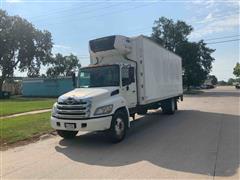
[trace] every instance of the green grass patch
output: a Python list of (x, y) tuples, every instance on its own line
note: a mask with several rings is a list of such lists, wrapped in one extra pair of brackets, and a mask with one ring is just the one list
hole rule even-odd
[(13, 114), (31, 111), (36, 110), (46, 109), (51, 108), (55, 101), (57, 100), (54, 98), (27, 98), (17, 97), (13, 97), (13, 98), (2, 100), (0, 100), (0, 116), (12, 115)]
[(0, 121), (0, 136), (1, 144), (8, 144), (15, 143), (19, 141), (30, 139), (34, 137), (37, 137), (45, 133), (47, 133), (53, 131), (53, 130), (50, 125), (50, 112), (46, 112), (48, 113), (42, 113), (31, 115), (18, 116), (18, 117), (2, 119)]

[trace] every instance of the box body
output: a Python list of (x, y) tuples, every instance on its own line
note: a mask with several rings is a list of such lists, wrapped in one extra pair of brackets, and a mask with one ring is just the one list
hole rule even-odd
[(141, 105), (147, 104), (169, 98), (177, 96), (182, 95), (183, 91), (182, 84), (182, 63), (180, 57), (164, 48), (148, 38), (144, 36), (139, 36), (132, 39), (133, 47), (132, 52), (129, 57), (133, 58), (137, 63), (137, 79), (138, 99), (138, 103)]

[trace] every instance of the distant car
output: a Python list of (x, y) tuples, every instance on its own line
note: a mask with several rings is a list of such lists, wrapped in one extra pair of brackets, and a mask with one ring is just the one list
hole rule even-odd
[(200, 87), (203, 89), (210, 89), (214, 88), (214, 85), (209, 84), (205, 84)]
[(240, 89), (240, 84), (239, 83), (235, 85), (236, 90), (237, 89)]
[(200, 86), (196, 86), (195, 88), (196, 90), (200, 90), (202, 88)]
[(205, 85), (201, 85), (201, 89), (206, 89), (208, 87)]
[(212, 85), (208, 84), (207, 87), (207, 89), (213, 89), (214, 87), (214, 85)]

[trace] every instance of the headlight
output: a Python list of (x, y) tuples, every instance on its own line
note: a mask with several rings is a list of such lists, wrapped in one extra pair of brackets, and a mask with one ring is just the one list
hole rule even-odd
[(102, 115), (111, 113), (113, 108), (113, 107), (112, 103), (111, 105), (108, 105), (100, 107), (96, 109), (94, 115)]
[(52, 116), (55, 116), (57, 113), (57, 103), (54, 103), (51, 113)]

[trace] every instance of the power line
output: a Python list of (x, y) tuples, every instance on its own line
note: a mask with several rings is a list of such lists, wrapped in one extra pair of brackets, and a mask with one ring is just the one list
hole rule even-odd
[[(209, 44), (215, 44), (224, 43), (236, 41), (239, 41), (240, 39), (233, 39), (229, 40), (223, 41), (214, 42), (206, 43)], [(76, 55), (81, 59), (89, 59), (90, 57), (91, 56), (86, 54), (86, 55), (81, 54), (83, 55)]]
[[(137, 6), (136, 6), (129, 8), (121, 10), (123, 9), (121, 9), (117, 11), (114, 11), (101, 14), (88, 17), (84, 18), (80, 18), (80, 19), (77, 18), (76, 20), (87, 20), (95, 18), (97, 18), (108, 15), (115, 14), (120, 12), (124, 12), (134, 9), (138, 9), (143, 7), (152, 6), (153, 4), (148, 5), (150, 4), (147, 5)], [(65, 22), (57, 22), (59, 23), (55, 23), (47, 24), (48, 25), (53, 25), (62, 24)]]
[[(239, 11), (236, 11), (236, 13), (232, 13), (227, 15), (222, 16), (221, 14), (219, 17), (219, 15), (214, 17), (215, 18), (211, 20), (209, 21), (208, 22), (208, 23), (213, 21), (217, 19), (215, 19), (217, 17), (217, 18), (221, 17), (221, 19), (231, 17), (231, 16), (239, 14)], [(75, 12), (74, 14), (74, 12), (71, 14), (69, 16), (70, 17), (75, 14), (92, 14), (92, 13), (94, 9), (90, 10), (78, 12)], [(112, 7), (119, 6), (119, 4), (115, 4), (115, 5), (108, 6), (100, 8), (95, 9), (97, 10), (100, 11), (104, 9), (107, 9)], [(46, 15), (51, 15), (51, 12), (50, 14), (46, 14), (43, 16), (37, 16), (37, 21), (42, 21), (46, 19)], [(67, 9), (69, 10), (59, 11), (57, 12), (58, 14), (66, 12), (70, 10), (73, 10), (79, 7), (74, 7), (76, 8)], [(55, 20), (61, 18), (61, 19), (64, 18), (68, 18), (68, 16), (63, 16), (65, 15), (62, 16), (57, 18), (55, 18)], [(91, 7), (95, 7), (97, 5), (88, 5)], [(204, 23), (199, 23), (201, 24), (197, 24), (195, 25), (200, 25)], [(121, 6), (123, 4), (121, 3), (120, 3)], [(56, 24), (60, 24), (62, 23), (58, 23)], [(55, 15), (55, 14), (56, 13), (52, 14)], [(45, 17), (43, 18), (40, 17)], [(132, 2), (134, 2), (133, 0)], [(98, 17), (97, 15), (96, 17)], [(196, 21), (195, 23), (197, 23)]]
[[(131, 32), (142, 33), (146, 33), (146, 32), (150, 33), (151, 30), (154, 25), (154, 23), (151, 27), (149, 26), (150, 27), (141, 28), (131, 31), (125, 31), (126, 33), (130, 32), (133, 33)], [(229, 38), (236, 37), (240, 36), (240, 35), (234, 35), (230, 36), (225, 36), (216, 38), (204, 39), (205, 40), (209, 41), (217, 39), (224, 39)], [(222, 16), (221, 20), (222, 19), (224, 18), (224, 19), (233, 16), (231, 15), (236, 15), (234, 14), (230, 14), (226, 16)], [(146, 29), (147, 31), (141, 31), (141, 29), (144, 30)], [(220, 17), (219, 15), (218, 17)], [(147, 30), (148, 28), (149, 30)]]
[(228, 42), (239, 41), (240, 39), (233, 39), (229, 40), (223, 41), (214, 42), (206, 43), (209, 44), (213, 44), (224, 43)]
[[(74, 12), (70, 14), (67, 16), (57, 17), (60, 18), (67, 18), (73, 16), (74, 14), (78, 15), (76, 14), (83, 14), (81, 13), (87, 14), (91, 14), (93, 13), (95, 9), (91, 9), (93, 10), (82, 11), (80, 12)], [(119, 1), (115, 1), (113, 5), (108, 6), (100, 8), (96, 8), (97, 11), (102, 11), (100, 10), (107, 9), (113, 7), (120, 6), (124, 3), (126, 2)], [(65, 10), (56, 12), (58, 13), (58, 14), (69, 11), (69, 10), (73, 10), (79, 7), (74, 7), (76, 8), (72, 8)], [(45, 16), (36, 16), (41, 19), (38, 20), (37, 18), (37, 21), (45, 20), (47, 18), (40, 18), (43, 17), (47, 17)], [(112, 1), (108, 1), (106, 0), (105, 3), (113, 3)], [(91, 7), (97, 7), (97, 5), (88, 5)], [(103, 1), (102, 1), (100, 2), (99, 2), (96, 4), (103, 3)], [(53, 14), (54, 15), (56, 14), (54, 13), (50, 13), (49, 15)], [(132, 1), (130, 2), (134, 2), (136, 1)], [(144, 4), (144, 1), (143, 2)]]
[[(95, 10), (102, 11), (100, 10), (108, 9), (114, 7), (119, 6), (118, 4), (116, 5), (117, 4), (113, 5), (107, 6), (100, 8), (88, 9), (86, 10), (85, 8), (85, 11), (82, 11), (74, 12), (69, 15), (70, 17), (74, 15), (81, 14), (82, 16), (82, 14), (86, 15), (85, 14), (87, 15), (90, 14)], [(59, 17), (59, 15), (57, 19), (56, 17), (55, 20), (58, 19), (65, 19), (69, 17), (67, 16), (62, 15), (62, 16)], [(36, 21), (38, 22), (43, 21), (47, 18), (46, 17), (45, 15), (44, 18), (40, 18), (39, 20), (39, 17)], [(65, 12), (69, 12), (67, 11), (60, 11), (59, 14)], [(75, 8), (71, 8), (73, 9), (69, 9), (72, 10), (77, 9)], [(90, 7), (94, 7), (96, 6), (92, 6)], [(53, 15), (55, 15), (54, 13)]]
[[(114, 12), (113, 10), (113, 12), (109, 12), (98, 15), (91, 16), (86, 18), (83, 17), (81, 18), (76, 20), (86, 20), (94, 18), (98, 18), (109, 14), (113, 14), (118, 13), (123, 11), (127, 11), (133, 9), (141, 8), (143, 6), (138, 6), (140, 7), (134, 7), (123, 10), (120, 9), (120, 11), (118, 10)], [(115, 6), (119, 6), (118, 4), (116, 5), (112, 5), (96, 9), (99, 10), (97, 11), (101, 10), (114, 7)], [(143, 32), (139, 29), (135, 29), (137, 30), (130, 31), (126, 31), (127, 35), (130, 32), (143, 33), (147, 32), (145, 31)], [(221, 39), (235, 37), (237, 36), (226, 36), (228, 37), (215, 38), (209, 39), (204, 39), (206, 40), (210, 40)], [(91, 11), (92, 13), (94, 9), (92, 10), (87, 9), (89, 10), (81, 12), (78, 13), (85, 14), (91, 14)], [(61, 24), (65, 22), (58, 22), (56, 23), (50, 23), (46, 25), (50, 25)], [(220, 16), (223, 18), (221, 19), (229, 17), (233, 15), (236, 15), (234, 14), (230, 14), (226, 16)], [(142, 30), (145, 29), (150, 29), (152, 27), (145, 27), (141, 28)], [(66, 16), (65, 16), (60, 19), (65, 18), (69, 18)], [(74, 14), (72, 12), (72, 15), (68, 15), (71, 16)], [(75, 11), (74, 15), (76, 13)], [(147, 31), (149, 32), (151, 30)], [(74, 17), (77, 18), (79, 17)], [(57, 19), (56, 17), (55, 20)], [(92, 7), (91, 5), (90, 7)], [(42, 20), (44, 20), (43, 18)], [(74, 19), (73, 21), (75, 21)]]
[[(44, 13), (46, 14), (31, 17), (31, 21), (32, 20), (36, 21), (34, 20), (45, 19), (42, 17), (52, 16), (50, 15), (55, 15), (66, 12), (71, 11), (77, 9), (79, 9), (79, 5), (78, 7), (76, 7), (65, 9), (67, 8), (56, 9), (53, 11), (48, 12), (50, 13)], [(94, 7), (97, 5), (92, 5), (93, 4), (86, 6), (87, 5), (81, 7), (84, 8), (85, 11), (85, 8), (90, 7)]]
[[(78, 0), (80, 1), (73, 0), (39, 0), (29, 1), (31, 0), (27, 1), (25, 0), (21, 3), (99, 3), (112, 2), (117, 3), (115, 2), (123, 3), (127, 3), (131, 2), (138, 3), (146, 3), (144, 2), (149, 3), (149, 2), (151, 3), (164, 2), (167, 0), (104, 0), (106, 1), (102, 0)], [(167, 1), (170, 2), (181, 2), (178, 0), (169, 0), (171, 1)], [(187, 0), (183, 0), (181, 1), (185, 1)], [(190, 3), (191, 0), (189, 0)], [(223, 1), (225, 0), (221, 0)]]
[(190, 21), (189, 23), (193, 23), (197, 25), (195, 26), (203, 25), (203, 27), (205, 23), (208, 23), (218, 20), (225, 18), (224, 19), (226, 18), (227, 20), (227, 18), (232, 16), (239, 15), (240, 11), (238, 10), (234, 11), (231, 11), (233, 12), (224, 15), (220, 14), (213, 16), (213, 18), (209, 20), (205, 21), (203, 20), (199, 22), (194, 21)]
[(240, 35), (233, 35), (231, 36), (225, 36), (216, 38), (204, 39), (207, 41), (215, 40), (219, 39), (223, 39), (235, 37), (239, 37)]

